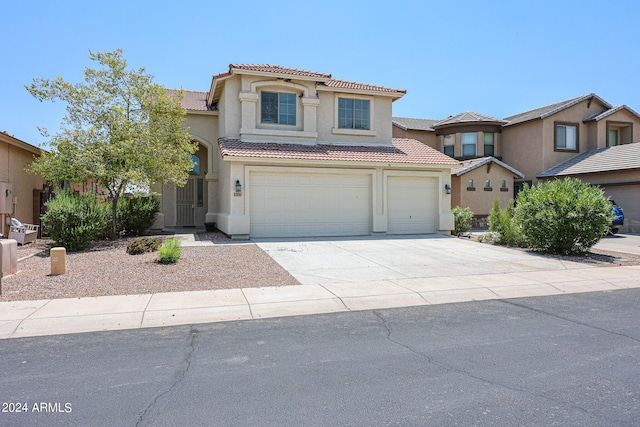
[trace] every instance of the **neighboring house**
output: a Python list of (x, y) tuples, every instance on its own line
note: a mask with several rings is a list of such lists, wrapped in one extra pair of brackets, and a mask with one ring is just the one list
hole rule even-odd
[[(467, 112), (439, 121), (401, 118), (393, 118), (394, 135), (407, 134), (440, 151), (462, 161), (487, 156), (495, 157), (516, 172), (513, 184), (506, 184), (513, 198), (524, 184), (534, 185), (541, 179), (549, 179), (548, 171), (584, 153), (608, 147), (620, 146), (640, 141), (640, 115), (626, 105), (613, 106), (595, 94), (591, 93), (508, 117), (501, 120), (471, 112)], [(611, 154), (602, 158), (600, 170), (575, 175), (594, 184), (602, 184), (606, 195), (610, 196), (632, 216), (639, 196), (633, 183), (640, 180), (633, 170), (626, 169), (621, 173), (616, 173), (619, 164)], [(491, 193), (483, 194), (485, 201), (474, 201), (490, 208), (494, 197)], [(452, 192), (452, 203), (466, 201), (455, 196), (455, 185)], [(497, 178), (486, 176), (493, 183)]]
[(6, 237), (8, 233), (8, 218), (13, 217), (24, 223), (35, 224), (40, 224), (39, 218), (40, 195), (45, 181), (38, 175), (29, 173), (24, 170), (35, 158), (41, 154), (41, 149), (16, 138), (5, 132), (0, 132), (0, 199), (0, 232)]
[(451, 202), (453, 206), (469, 207), (474, 213), (472, 228), (484, 229), (488, 227), (487, 220), (496, 197), (498, 198), (501, 207), (505, 207), (513, 196), (513, 185), (514, 179), (520, 179), (524, 177), (522, 173), (494, 157), (490, 156), (463, 161), (461, 167), (452, 169), (452, 195)]
[(547, 170), (538, 175), (538, 178), (543, 180), (568, 177), (574, 177), (591, 184), (600, 186), (608, 196), (623, 208), (625, 216), (625, 223), (620, 231), (633, 232), (640, 232), (640, 142), (597, 149), (585, 152)]
[(451, 168), (458, 165), (457, 161), (414, 139), (392, 137), (392, 103), (406, 94), (403, 90), (334, 79), (328, 74), (270, 65), (231, 64), (228, 71), (214, 76), (209, 92), (186, 91), (183, 103), (188, 112), (186, 121), (193, 139), (200, 144), (194, 158), (196, 168), (184, 187), (155, 188), (162, 194), (161, 211), (153, 228), (200, 226), (215, 222), (218, 229), (233, 237), (355, 236), (373, 234), (449, 233), (453, 228), (450, 199), (445, 188), (451, 185)]
[(406, 135), (418, 140), (441, 152), (462, 162), (460, 166), (452, 169), (451, 201), (453, 206), (469, 207), (474, 213), (472, 228), (487, 228), (487, 219), (496, 197), (500, 198), (500, 204), (504, 207), (513, 196), (516, 179), (524, 178), (523, 174), (511, 166), (500, 160), (502, 156), (503, 139), (501, 134), (503, 126), (507, 121), (468, 111), (442, 120), (416, 119), (393, 117), (394, 136)]

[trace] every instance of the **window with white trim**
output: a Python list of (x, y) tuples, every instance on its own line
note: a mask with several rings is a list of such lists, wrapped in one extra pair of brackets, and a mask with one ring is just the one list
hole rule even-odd
[(339, 98), (338, 101), (338, 128), (345, 129), (370, 130), (370, 100), (357, 99)]
[(261, 94), (261, 123), (292, 125), (296, 125), (296, 94), (290, 93), (263, 92)]

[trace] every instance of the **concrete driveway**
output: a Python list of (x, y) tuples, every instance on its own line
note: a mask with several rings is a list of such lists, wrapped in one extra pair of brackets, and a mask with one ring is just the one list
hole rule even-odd
[(428, 278), (430, 283), (438, 281), (449, 282), (456, 278), (463, 280), (463, 276), (485, 276), (498, 274), (502, 279), (509, 279), (510, 273), (533, 272), (550, 272), (580, 268), (586, 268), (585, 264), (558, 260), (503, 247), (489, 245), (452, 237), (436, 235), (415, 236), (369, 236), (354, 238), (317, 238), (277, 240), (267, 239), (258, 240), (254, 242), (304, 285), (319, 285), (356, 282), (394, 281), (395, 283)]
[(594, 248), (598, 249), (611, 251), (631, 254), (640, 255), (640, 234), (624, 234), (620, 234), (608, 236), (601, 240)]

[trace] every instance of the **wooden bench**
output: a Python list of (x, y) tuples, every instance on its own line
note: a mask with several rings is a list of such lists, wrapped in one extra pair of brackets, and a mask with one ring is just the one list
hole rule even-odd
[(10, 226), (10, 230), (8, 238), (16, 240), (18, 244), (23, 245), (27, 243), (36, 242), (38, 231), (39, 225), (27, 224), (22, 224), (22, 227)]

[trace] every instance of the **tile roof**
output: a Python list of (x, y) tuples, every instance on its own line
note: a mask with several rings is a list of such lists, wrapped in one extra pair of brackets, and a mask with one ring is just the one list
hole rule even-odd
[(521, 178), (524, 178), (524, 174), (514, 168), (499, 160), (491, 156), (487, 157), (479, 158), (462, 161), (461, 167), (452, 169), (451, 173), (460, 176), (484, 165), (492, 162), (510, 171)]
[(385, 92), (393, 93), (406, 94), (406, 90), (404, 89), (389, 88), (381, 86), (354, 82), (342, 80), (332, 79), (321, 84), (321, 86), (325, 86), (331, 88), (358, 90), (370, 91)]
[(506, 123), (506, 120), (503, 120), (473, 112), (469, 111), (466, 111), (439, 121), (434, 124), (434, 128), (440, 126), (448, 125), (452, 124), (469, 123), (473, 123), (486, 122), (491, 123), (502, 124)]
[(310, 77), (321, 79), (331, 79), (331, 74), (298, 69), (294, 68), (283, 67), (278, 65), (264, 64), (229, 64), (229, 72), (232, 72), (232, 69), (236, 69), (250, 71), (263, 72), (295, 76)]
[(393, 146), (363, 146), (320, 144), (313, 145), (278, 143), (265, 143), (245, 142), (235, 139), (220, 138), (218, 141), (222, 157), (237, 157), (275, 159), (311, 160), (334, 161), (419, 164), (424, 165), (458, 165), (459, 162), (430, 147), (423, 144), (416, 140), (401, 138), (393, 138)]
[(539, 174), (538, 178), (583, 174), (590, 173), (607, 172), (640, 169), (640, 142), (627, 144), (584, 152)]
[(392, 123), (397, 126), (405, 130), (415, 130), (434, 131), (433, 126), (439, 120), (429, 119), (406, 118), (400, 117), (392, 117)]
[(609, 109), (606, 109), (598, 113), (593, 114), (592, 116), (588, 117), (583, 120), (584, 122), (593, 121), (598, 121), (611, 115), (617, 112), (622, 110), (626, 110), (640, 119), (640, 115), (635, 111), (629, 107), (623, 104)]
[[(207, 105), (207, 98), (209, 94), (208, 92), (183, 90), (184, 95), (181, 101), (183, 108), (187, 110), (198, 111), (206, 111), (211, 109)], [(171, 89), (167, 89), (168, 94), (177, 94), (179, 90)]]
[(593, 98), (598, 100), (608, 109), (612, 108), (612, 106), (597, 95), (593, 93), (552, 104), (532, 110), (504, 118), (508, 122), (504, 126), (509, 126), (528, 121), (538, 119), (543, 119), (586, 100)]

